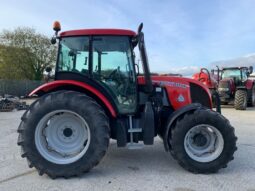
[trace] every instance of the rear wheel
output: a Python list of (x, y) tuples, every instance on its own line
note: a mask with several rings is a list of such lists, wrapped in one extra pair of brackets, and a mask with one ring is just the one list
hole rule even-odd
[(61, 91), (59, 92), (51, 93), (42, 97), (32, 105), (22, 118), (22, 121), (18, 129), (19, 134), (18, 145), (20, 145), (22, 150), (22, 157), (26, 157), (30, 167), (35, 167), (38, 171), (40, 175), (47, 173), (51, 178), (62, 177), (67, 178), (73, 176), (80, 175), (84, 172), (86, 172), (99, 163), (99, 162), (105, 154), (109, 144), (109, 126), (108, 119), (101, 107), (91, 98), (81, 93), (69, 91)]
[(245, 90), (237, 90), (235, 94), (234, 106), (236, 110), (246, 110), (247, 106), (247, 91)]
[(171, 136), (169, 137), (169, 141), (172, 155), (179, 163), (182, 167), (189, 171), (196, 173), (212, 173), (217, 172), (221, 168), (227, 167), (227, 163), (233, 159), (233, 155), (236, 149), (236, 138), (234, 134), (234, 128), (230, 125), (228, 120), (218, 113), (210, 110), (202, 109), (198, 109), (193, 112), (187, 113), (181, 118), (179, 118), (175, 125), (171, 130)]

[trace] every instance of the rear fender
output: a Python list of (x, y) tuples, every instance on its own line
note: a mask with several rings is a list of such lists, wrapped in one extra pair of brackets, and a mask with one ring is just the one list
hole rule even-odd
[(195, 110), (204, 107), (200, 104), (198, 103), (194, 103), (189, 105), (188, 105), (181, 108), (182, 109), (177, 110), (170, 115), (168, 119), (167, 125), (166, 125), (163, 137), (164, 146), (166, 151), (168, 151), (170, 150), (169, 145), (169, 137), (172, 125), (175, 123), (178, 118), (188, 112), (193, 111)]
[(116, 117), (117, 115), (116, 110), (113, 105), (105, 95), (103, 94), (98, 90), (92, 86), (82, 82), (71, 80), (59, 80), (48, 83), (44, 84), (45, 85), (40, 86), (34, 90), (29, 94), (29, 96), (38, 95), (40, 96), (41, 95), (62, 89), (64, 89), (68, 86), (69, 87), (68, 90), (73, 90), (77, 91), (77, 89), (81, 90), (85, 90), (82, 92), (87, 92), (89, 93), (99, 100), (103, 103), (105, 107), (111, 115), (112, 117)]

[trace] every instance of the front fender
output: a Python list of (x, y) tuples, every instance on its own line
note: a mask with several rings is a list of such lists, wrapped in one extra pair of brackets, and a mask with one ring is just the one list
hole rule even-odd
[(253, 80), (248, 79), (245, 85), (245, 87), (249, 90), (253, 88), (254, 82)]
[(114, 118), (115, 117), (117, 116), (116, 111), (111, 103), (106, 97), (106, 96), (101, 93), (100, 91), (95, 88), (94, 87), (82, 82), (71, 80), (58, 80), (56, 81), (55, 81), (48, 83), (42, 85), (37, 88), (30, 93), (29, 96), (32, 96), (36, 94), (38, 95), (48, 93), (53, 91), (61, 87), (70, 86), (68, 87), (73, 87), (73, 89), (77, 88), (82, 89), (88, 92), (89, 92), (98, 98), (106, 107)]
[(202, 104), (197, 103), (193, 103), (188, 105), (187, 105), (178, 110), (177, 110), (170, 115), (168, 119), (168, 121), (166, 125), (163, 137), (164, 146), (166, 151), (169, 151), (169, 144), (168, 140), (170, 133), (169, 135), (171, 128), (172, 124), (182, 115), (190, 111), (193, 111), (204, 106), (200, 105)]

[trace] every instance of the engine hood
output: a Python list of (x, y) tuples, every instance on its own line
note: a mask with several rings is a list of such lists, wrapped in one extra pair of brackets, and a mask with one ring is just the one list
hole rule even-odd
[[(202, 87), (203, 89), (209, 93), (210, 93), (209, 88), (208, 90), (207, 86), (200, 82), (196, 80), (189, 78), (173, 76), (152, 76), (152, 83), (156, 85), (166, 86), (177, 87), (189, 87), (190, 83), (192, 83), (197, 84), (197, 85)], [(145, 80), (143, 76), (139, 76), (138, 79), (138, 84), (141, 85), (145, 85)]]
[[(212, 107), (210, 90), (209, 90), (207, 86), (206, 86), (200, 82), (193, 79), (183, 77), (167, 76), (151, 76), (153, 86), (158, 86), (166, 88), (168, 95), (169, 100), (174, 109), (178, 109), (189, 104), (194, 103), (201, 103), (201, 104), (210, 108)], [(143, 76), (139, 76), (138, 79), (138, 84), (141, 85), (145, 85), (145, 80)]]

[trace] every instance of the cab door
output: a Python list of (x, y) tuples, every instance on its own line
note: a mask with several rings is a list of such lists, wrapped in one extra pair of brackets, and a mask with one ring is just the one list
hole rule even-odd
[(94, 79), (97, 81), (109, 91), (117, 107), (120, 114), (131, 114), (135, 112), (137, 107), (137, 92), (136, 77), (134, 67), (134, 61), (131, 46), (131, 39), (126, 36), (94, 36), (92, 42), (92, 51), (93, 69), (92, 74)]

